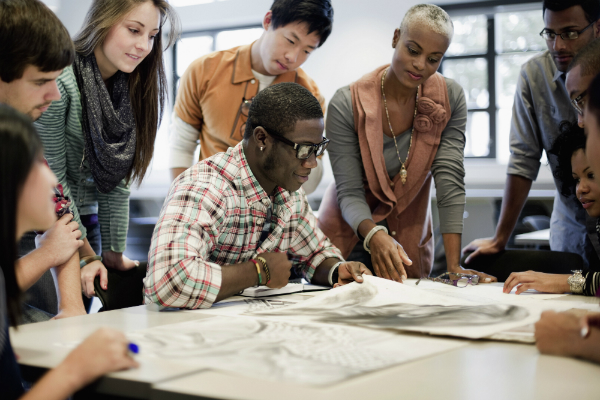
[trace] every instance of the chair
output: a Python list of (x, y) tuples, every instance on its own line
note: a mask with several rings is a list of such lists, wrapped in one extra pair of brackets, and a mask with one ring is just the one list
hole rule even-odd
[(95, 276), (94, 287), (96, 295), (101, 301), (103, 306), (99, 311), (107, 311), (142, 305), (144, 300), (143, 293), (143, 280), (146, 276), (147, 262), (140, 262), (140, 265), (132, 269), (125, 271), (119, 271), (108, 267), (108, 283), (107, 290), (102, 289), (100, 285), (99, 276)]
[(499, 253), (491, 255), (481, 255), (472, 260), (468, 265), (464, 264), (464, 260), (470, 253), (465, 255), (461, 260), (461, 264), (464, 268), (471, 269), (486, 273), (496, 277), (499, 282), (504, 282), (512, 272), (520, 272), (532, 270), (539, 272), (558, 274), (571, 274), (571, 270), (584, 270), (584, 260), (579, 254), (544, 250), (505, 250)]

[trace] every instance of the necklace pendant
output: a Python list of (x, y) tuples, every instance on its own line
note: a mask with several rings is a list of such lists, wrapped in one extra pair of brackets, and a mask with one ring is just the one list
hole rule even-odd
[(400, 171), (400, 175), (401, 181), (403, 185), (406, 183), (407, 179), (407, 171), (404, 165), (403, 164)]

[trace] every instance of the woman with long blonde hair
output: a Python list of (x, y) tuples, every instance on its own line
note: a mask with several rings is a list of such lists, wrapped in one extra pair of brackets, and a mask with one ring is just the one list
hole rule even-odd
[(82, 288), (88, 297), (94, 296), (93, 279), (99, 274), (102, 288), (107, 288), (106, 267), (124, 270), (132, 268), (139, 263), (124, 256), (128, 224), (129, 186), (133, 181), (142, 182), (152, 158), (155, 139), (167, 95), (167, 86), (163, 58), (163, 29), (168, 21), (170, 27), (165, 48), (173, 44), (179, 34), (179, 22), (176, 13), (165, 0), (94, 0), (81, 30), (74, 39), (76, 54), (74, 65), (65, 69), (57, 81), (62, 98), (53, 104), (36, 123), (45, 148), (45, 156), (63, 188), (65, 197), (72, 198), (75, 217), (83, 234), (84, 244), (80, 251)]

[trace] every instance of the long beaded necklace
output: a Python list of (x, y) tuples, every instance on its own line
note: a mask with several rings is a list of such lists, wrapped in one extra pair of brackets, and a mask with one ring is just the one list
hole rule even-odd
[[(408, 173), (405, 164), (408, 159), (410, 150), (411, 149), (414, 129), (414, 125), (411, 130), (409, 148), (407, 152), (406, 160), (403, 162), (401, 159), (396, 139), (396, 136), (393, 131), (392, 126), (389, 115), (386, 98), (384, 91), (384, 81), (388, 71), (387, 69), (382, 76), (381, 85), (381, 89), (385, 111), (390, 131), (394, 140), (394, 142), (398, 158), (401, 164), (400, 175), (401, 181), (403, 185), (406, 183)], [(413, 119), (416, 118), (418, 105), (418, 87), (417, 90), (415, 103), (415, 107)]]

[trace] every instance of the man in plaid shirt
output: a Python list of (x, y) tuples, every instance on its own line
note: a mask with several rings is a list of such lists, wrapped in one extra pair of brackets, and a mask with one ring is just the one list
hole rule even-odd
[[(287, 285), (292, 267), (309, 281), (318, 284), (340, 285), (354, 281), (363, 282), (362, 274), (371, 274), (363, 264), (356, 262), (344, 262), (339, 251), (320, 230), (301, 186), (307, 180), (311, 170), (317, 166), (316, 157), (323, 153), (329, 140), (323, 138), (324, 127), (322, 110), (318, 101), (306, 88), (294, 83), (282, 83), (265, 88), (253, 99), (243, 141), (226, 152), (217, 154), (198, 163), (179, 176), (173, 183), (154, 231), (150, 250), (147, 276), (144, 281), (145, 302), (180, 308), (206, 308), (249, 287), (259, 284), (277, 288)], [(254, 260), (259, 255), (263, 260)]]

